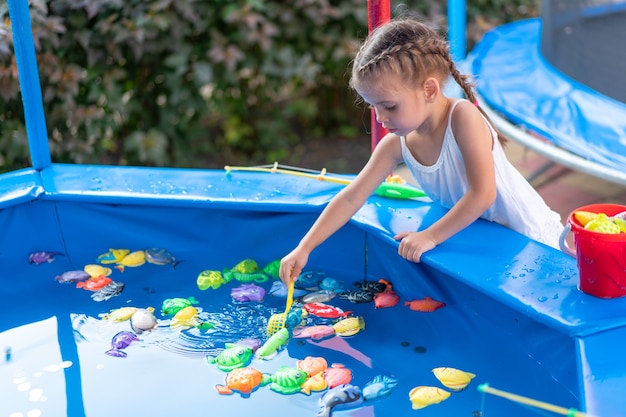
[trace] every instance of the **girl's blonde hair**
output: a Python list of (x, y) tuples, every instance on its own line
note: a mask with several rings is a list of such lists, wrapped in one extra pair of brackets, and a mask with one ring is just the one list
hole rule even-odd
[[(436, 77), (443, 86), (450, 75), (461, 88), (469, 101), (475, 104), (488, 121), (488, 117), (478, 104), (469, 76), (460, 73), (452, 59), (448, 42), (432, 29), (420, 22), (412, 19), (397, 19), (380, 26), (371, 32), (360, 48), (353, 61), (350, 83), (350, 87), (357, 90), (358, 86), (373, 82), (377, 79), (393, 74), (411, 86), (416, 87), (426, 78), (432, 76)], [(506, 138), (498, 131), (498, 140), (504, 145)]]

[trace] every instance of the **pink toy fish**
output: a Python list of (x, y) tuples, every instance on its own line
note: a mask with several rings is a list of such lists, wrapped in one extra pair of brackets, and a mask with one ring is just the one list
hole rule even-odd
[(328, 366), (327, 361), (322, 357), (318, 357), (308, 356), (304, 358), (306, 359), (296, 361), (297, 368), (307, 373), (309, 377), (320, 373), (326, 370)]
[(329, 390), (337, 386), (350, 383), (352, 379), (352, 371), (341, 364), (335, 363), (330, 366), (324, 370), (324, 379), (326, 380)]
[(352, 312), (350, 311), (344, 312), (342, 309), (329, 305), (322, 303), (308, 303), (303, 305), (303, 308), (310, 314), (322, 318), (331, 318), (346, 317)]
[(374, 296), (374, 300), (375, 308), (386, 308), (395, 306), (399, 301), (400, 297), (392, 290), (386, 290), (380, 293), (379, 293)]
[(302, 327), (297, 327), (293, 329), (293, 338), (310, 338), (316, 340), (320, 340), (334, 335), (335, 331), (334, 327), (330, 325), (316, 325), (312, 326)]

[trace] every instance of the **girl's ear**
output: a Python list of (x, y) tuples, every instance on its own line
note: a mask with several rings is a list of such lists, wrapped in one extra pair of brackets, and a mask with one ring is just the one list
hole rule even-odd
[(423, 88), (426, 100), (430, 102), (434, 101), (438, 96), (440, 91), (440, 87), (439, 83), (437, 79), (432, 77), (428, 77), (423, 83)]

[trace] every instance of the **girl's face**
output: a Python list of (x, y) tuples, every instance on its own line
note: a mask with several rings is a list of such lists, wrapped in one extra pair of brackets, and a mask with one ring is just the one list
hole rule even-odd
[(427, 116), (426, 109), (426, 101), (421, 87), (414, 88), (409, 86), (397, 77), (389, 77), (372, 86), (362, 87), (357, 91), (361, 98), (375, 110), (377, 120), (386, 130), (399, 136), (406, 136), (411, 132), (418, 129), (423, 123)]

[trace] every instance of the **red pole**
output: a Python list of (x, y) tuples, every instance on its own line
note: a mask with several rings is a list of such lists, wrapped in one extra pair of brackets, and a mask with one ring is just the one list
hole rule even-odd
[[(370, 32), (381, 24), (390, 21), (390, 0), (368, 0), (368, 29)], [(375, 111), (372, 108), (371, 115), (371, 147), (372, 151), (387, 132), (376, 119)]]

